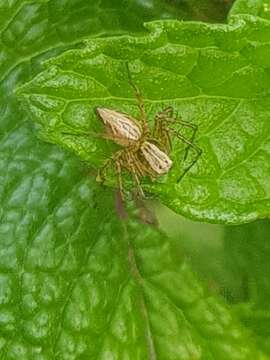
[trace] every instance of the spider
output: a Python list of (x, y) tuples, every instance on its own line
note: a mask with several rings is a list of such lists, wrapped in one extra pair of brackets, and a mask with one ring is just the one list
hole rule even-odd
[[(121, 149), (117, 151), (108, 159), (104, 162), (103, 166), (99, 169), (97, 177), (97, 182), (104, 182), (106, 178), (106, 173), (108, 168), (114, 165), (121, 197), (123, 197), (122, 169), (126, 169), (132, 176), (141, 196), (144, 197), (144, 193), (140, 184), (140, 177), (148, 176), (153, 180), (162, 175), (167, 174), (173, 163), (169, 156), (172, 147), (171, 138), (171, 134), (173, 134), (184, 143), (187, 145), (184, 157), (185, 161), (190, 147), (195, 151), (196, 155), (194, 159), (188, 166), (179, 178), (177, 182), (179, 182), (192, 166), (195, 164), (202, 152), (200, 148), (193, 143), (197, 129), (196, 125), (177, 119), (173, 115), (173, 107), (167, 107), (163, 110), (155, 115), (153, 131), (149, 128), (145, 111), (144, 100), (138, 88), (134, 83), (132, 79), (128, 64), (126, 64), (129, 83), (133, 89), (140, 115), (139, 120), (132, 117), (125, 113), (102, 107), (95, 108), (96, 116), (104, 123), (105, 132), (101, 137), (111, 140), (121, 146)], [(186, 138), (179, 132), (169, 126), (174, 123), (178, 123), (183, 127), (189, 127), (192, 131), (192, 135), (190, 139)]]

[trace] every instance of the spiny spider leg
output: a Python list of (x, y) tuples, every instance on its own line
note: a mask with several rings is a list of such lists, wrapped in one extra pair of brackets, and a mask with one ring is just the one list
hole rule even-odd
[(135, 166), (133, 164), (132, 166), (132, 173), (133, 179), (136, 185), (139, 192), (140, 197), (143, 198), (145, 197), (145, 195), (142, 188), (140, 184), (139, 178), (137, 174), (137, 170)]
[(159, 116), (163, 118), (165, 117), (167, 118), (174, 119), (173, 117), (173, 113), (174, 111), (172, 106), (169, 106), (165, 108), (161, 111), (157, 113), (157, 116)]
[[(193, 143), (195, 138), (198, 127), (196, 127), (198, 126), (193, 124), (177, 118), (178, 117), (173, 117), (173, 109), (172, 107), (168, 107), (163, 110), (164, 113), (171, 114), (171, 118), (173, 119), (167, 119), (170, 121), (174, 123), (177, 123), (184, 127), (190, 127), (188, 128), (192, 129), (192, 134), (189, 140), (190, 140), (191, 143)], [(190, 146), (189, 145), (186, 149), (184, 157), (184, 160), (186, 160)]]
[(124, 199), (123, 186), (122, 182), (121, 167), (121, 162), (119, 159), (115, 161), (115, 170), (116, 172), (118, 185), (121, 199), (123, 200)]
[(174, 111), (172, 106), (168, 106), (161, 111), (156, 114), (156, 118), (161, 120), (164, 121), (164, 120), (168, 122), (175, 122), (175, 117), (173, 117), (173, 113)]
[[(198, 127), (195, 125), (177, 118), (178, 117), (173, 117), (173, 109), (172, 107), (168, 107), (156, 115), (155, 119), (155, 123), (154, 128), (157, 129), (157, 132), (153, 134), (159, 136), (157, 137), (164, 136), (167, 138), (167, 142), (170, 146), (171, 149), (171, 146), (172, 148), (170, 136), (169, 138), (168, 126), (164, 125), (164, 123), (177, 123), (181, 125), (183, 127), (187, 127), (191, 129), (192, 129), (192, 134), (189, 140), (192, 144), (193, 143), (195, 138)], [(185, 160), (187, 159), (189, 148), (190, 150), (190, 145), (188, 145), (185, 152), (184, 159)]]
[(101, 168), (99, 168), (98, 173), (96, 179), (97, 182), (101, 182), (102, 184), (105, 180), (106, 174), (106, 172), (109, 166), (111, 166), (112, 163), (118, 161), (121, 156), (123, 152), (123, 150), (120, 150), (115, 153), (115, 154), (105, 161)]
[[(167, 151), (171, 151), (172, 145), (170, 137), (168, 128), (167, 123), (172, 118), (167, 115), (169, 114), (171, 114), (172, 108), (167, 108), (163, 111), (156, 114), (154, 119), (153, 138), (154, 138), (160, 142)], [(167, 114), (167, 110), (168, 110), (168, 114)]]
[(189, 139), (187, 139), (182, 135), (178, 133), (180, 132), (173, 130), (175, 129), (171, 129), (176, 136), (183, 142), (187, 144), (190, 148), (194, 149), (197, 155), (196, 156), (194, 159), (184, 171), (182, 175), (178, 178), (177, 183), (182, 179), (185, 175), (192, 167), (198, 160), (201, 154), (202, 154), (202, 150), (196, 145), (192, 143)]
[(132, 79), (131, 73), (130, 71), (128, 62), (124, 63), (126, 64), (127, 71), (129, 83), (132, 88), (133, 88), (135, 97), (137, 101), (137, 105), (140, 111), (140, 117), (142, 121), (143, 130), (144, 134), (147, 134), (149, 132), (145, 110), (144, 101), (142, 96), (138, 88), (135, 84)]
[(143, 198), (145, 196), (142, 188), (140, 184), (139, 177), (143, 175), (143, 170), (140, 165), (140, 163), (133, 152), (127, 152), (126, 155), (126, 161), (128, 164), (130, 168), (132, 174), (133, 180), (134, 181), (139, 193), (140, 197), (142, 197)]
[(122, 199), (124, 199), (124, 195), (122, 177), (122, 168), (124, 167), (128, 169), (131, 173), (135, 184), (139, 191), (140, 196), (144, 198), (144, 193), (140, 185), (139, 176), (143, 173), (143, 169), (139, 165), (137, 159), (132, 152), (126, 152), (126, 150), (119, 150), (110, 158), (105, 161), (102, 167), (98, 170), (98, 174), (96, 180), (102, 183), (105, 181), (106, 176), (106, 172), (109, 166), (111, 166), (114, 162), (115, 173), (116, 171), (118, 185), (120, 193)]
[[(188, 128), (192, 129), (192, 134), (189, 140), (192, 144), (193, 144), (196, 134), (196, 133), (198, 129), (197, 125), (191, 124), (191, 123), (175, 119), (177, 120), (176, 123), (178, 123), (184, 127), (190, 127)], [(188, 155), (188, 152), (190, 148), (190, 145), (188, 145), (186, 149), (184, 157), (184, 161), (185, 161)]]

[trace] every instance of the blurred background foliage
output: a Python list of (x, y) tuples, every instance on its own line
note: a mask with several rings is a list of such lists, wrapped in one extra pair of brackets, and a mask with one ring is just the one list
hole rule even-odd
[(157, 203), (152, 203), (151, 206), (156, 213), (161, 229), (165, 231), (173, 241), (175, 249), (179, 256), (187, 258), (194, 270), (207, 286), (209, 291), (216, 295), (222, 296), (228, 304), (232, 305), (235, 313), (242, 323), (252, 331), (257, 342), (265, 352), (270, 353), (270, 281), (270, 220), (263, 220), (239, 226), (228, 226), (208, 224), (202, 224), (183, 218)]
[(234, 0), (166, 0), (165, 3), (167, 3), (168, 8), (173, 8), (178, 9), (178, 13), (179, 17), (181, 17), (185, 20), (189, 20), (211, 22), (224, 22), (226, 19), (229, 10), (233, 4)]
[[(201, 21), (215, 23), (225, 22), (229, 11), (235, 0), (154, 0), (135, 0), (131, 1), (127, 0), (121, 1), (121, 5), (118, 0), (112, 0), (108, 1), (103, 1), (102, 6), (103, 10), (107, 3), (108, 8), (116, 8), (118, 12), (122, 30), (129, 26), (129, 32), (131, 23), (134, 31), (138, 31), (141, 23), (157, 19), (175, 18), (190, 21)], [(123, 21), (125, 20), (127, 12), (129, 17), (128, 21)]]

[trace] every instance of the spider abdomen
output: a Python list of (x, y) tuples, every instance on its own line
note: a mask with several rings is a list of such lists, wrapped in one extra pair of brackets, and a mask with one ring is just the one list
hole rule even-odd
[[(125, 141), (136, 141), (140, 140), (142, 135), (142, 131), (137, 121), (126, 114), (111, 109), (98, 107), (95, 109), (96, 113), (103, 123), (107, 132), (110, 137), (110, 139), (123, 146), (125, 146)], [(127, 146), (130, 144), (127, 142)]]
[(161, 150), (154, 144), (148, 141), (144, 141), (141, 145), (140, 150), (143, 156), (147, 163), (150, 167), (157, 175), (161, 175), (167, 173), (171, 167), (172, 165), (172, 161), (168, 156), (166, 153)]

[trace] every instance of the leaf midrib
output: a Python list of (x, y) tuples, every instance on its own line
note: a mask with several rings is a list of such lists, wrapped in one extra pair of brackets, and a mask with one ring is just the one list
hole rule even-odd
[(145, 322), (145, 333), (147, 346), (148, 356), (149, 360), (157, 360), (157, 353), (154, 345), (154, 341), (153, 337), (148, 313), (143, 288), (144, 280), (141, 275), (138, 267), (136, 261), (135, 253), (130, 241), (127, 227), (126, 223), (123, 223), (123, 239), (126, 244), (127, 248), (127, 256), (130, 273), (135, 282), (140, 289), (140, 302), (141, 300), (140, 308), (141, 314)]

